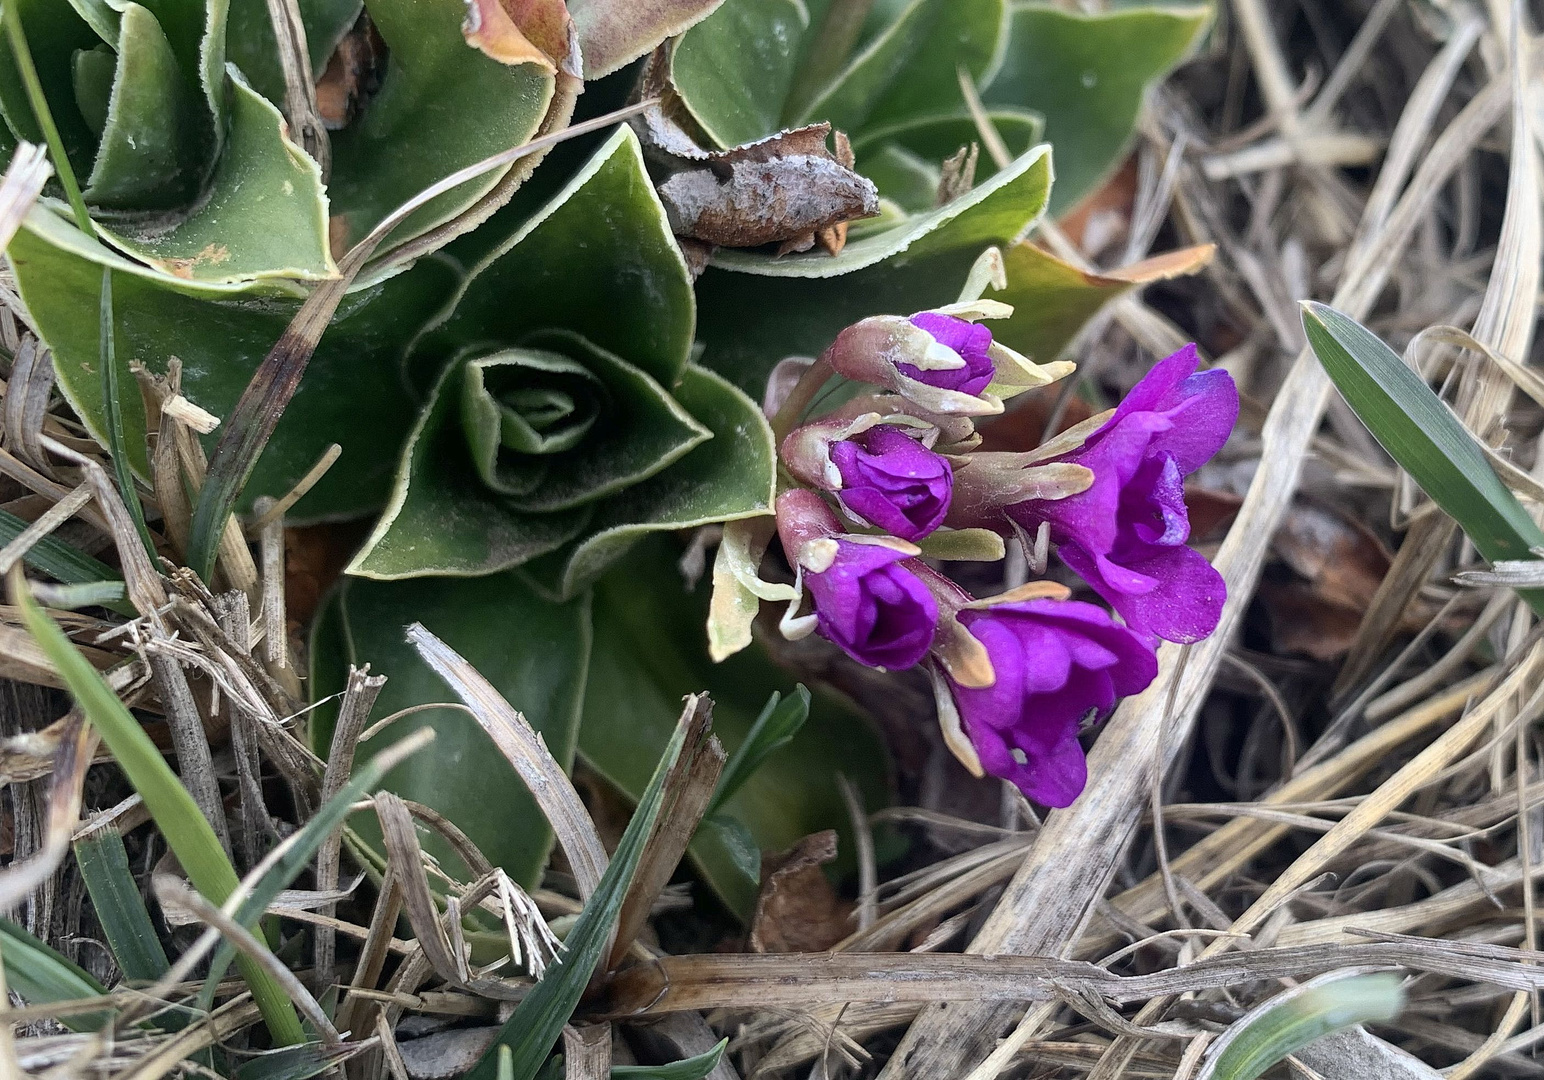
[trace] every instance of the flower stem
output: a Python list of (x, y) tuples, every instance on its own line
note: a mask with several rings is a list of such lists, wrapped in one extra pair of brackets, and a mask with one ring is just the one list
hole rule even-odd
[(771, 422), (775, 446), (780, 448), (782, 442), (798, 423), (817, 395), (835, 372), (826, 358), (822, 357), (814, 362), (801, 376), (788, 395)]
[(91, 236), (95, 235), (94, 227), (45, 97), (21, 23), (18, 3), (5, 3), (0, 11), (22, 81), (26, 90), (33, 113), (48, 146), (55, 170), (81, 230)]

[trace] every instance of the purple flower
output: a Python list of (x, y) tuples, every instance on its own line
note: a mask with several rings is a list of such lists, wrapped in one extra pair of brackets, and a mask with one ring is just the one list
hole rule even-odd
[(962, 727), (986, 771), (1014, 782), (1030, 799), (1055, 808), (1070, 805), (1086, 785), (1087, 767), (1077, 734), (1085, 717), (1110, 711), (1118, 698), (1143, 691), (1158, 673), (1153, 647), (1138, 633), (1115, 622), (1102, 608), (1076, 600), (1033, 599), (960, 612), (959, 620), (988, 651), (997, 678), (991, 687), (972, 689), (950, 680)]
[(1205, 558), (1185, 545), (1190, 532), (1182, 481), (1220, 449), (1230, 434), (1238, 413), (1238, 393), (1230, 375), (1219, 368), (1197, 373), (1198, 357), (1191, 344), (1153, 367), (1082, 446), (1056, 460), (1086, 466), (1095, 476), (1087, 490), (1059, 500), (1030, 499), (1005, 508), (1012, 519), (1030, 531), (1046, 520), (1063, 561), (1116, 609), (1130, 627), (1174, 642), (1193, 642), (1205, 637), (1216, 627), (1226, 595), (1225, 582)]
[(941, 345), (959, 355), (966, 362), (962, 368), (922, 368), (903, 362), (896, 364), (903, 375), (934, 387), (950, 390), (973, 396), (979, 395), (993, 381), (995, 366), (988, 353), (993, 340), (991, 332), (986, 326), (935, 312), (923, 312), (911, 317), (910, 322), (931, 335)]
[(844, 537), (833, 513), (813, 492), (795, 488), (778, 497), (777, 524), (787, 556), (803, 571), (803, 580), (813, 599), (818, 632), (862, 664), (891, 671), (910, 667), (921, 661), (932, 642), (939, 615), (937, 602), (928, 587), (903, 563), (914, 555), (917, 549), (877, 539)]
[(836, 496), (848, 511), (869, 524), (912, 542), (934, 532), (949, 511), (953, 479), (951, 466), (945, 458), (922, 445), (897, 426), (884, 424), (831, 444), (830, 459), (840, 474), (842, 485)]

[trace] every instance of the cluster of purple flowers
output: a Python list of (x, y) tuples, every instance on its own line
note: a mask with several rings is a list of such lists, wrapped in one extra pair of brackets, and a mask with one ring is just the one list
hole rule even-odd
[[(779, 446), (782, 463), (797, 484), (780, 494), (776, 509), (781, 545), (813, 603), (813, 615), (784, 623), (816, 630), (861, 663), (890, 671), (925, 663), (938, 693), (939, 717), (950, 746), (972, 771), (1011, 779), (1029, 798), (1057, 808), (1072, 803), (1086, 782), (1086, 762), (1077, 736), (1087, 720), (1111, 710), (1118, 698), (1142, 691), (1156, 677), (1158, 641), (1194, 642), (1216, 628), (1227, 591), (1219, 574), (1187, 543), (1190, 529), (1182, 482), (1223, 446), (1238, 415), (1238, 393), (1223, 370), (1198, 371), (1196, 348), (1188, 346), (1154, 366), (1115, 409), (1078, 425), (1028, 454), (979, 452), (973, 418), (1002, 411), (1001, 397), (1062, 375), (1070, 365), (1037, 367), (999, 343), (975, 318), (1003, 315), (1003, 305), (979, 302), (913, 316), (869, 318), (845, 330), (802, 380), (804, 402), (834, 373), (869, 385), (873, 390), (789, 432)], [(983, 528), (1028, 544), (1045, 543), (1114, 610), (1075, 600), (1061, 584), (1039, 579), (997, 597), (976, 599), (926, 562), (920, 543), (949, 530)]]

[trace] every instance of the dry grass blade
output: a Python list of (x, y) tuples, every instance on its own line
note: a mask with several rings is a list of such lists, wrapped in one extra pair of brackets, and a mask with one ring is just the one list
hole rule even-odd
[(459, 696), (526, 785), (552, 828), (571, 866), (582, 898), (588, 899), (598, 883), (608, 861), (592, 821), (570, 780), (533, 727), (469, 663), (417, 622), (407, 629), (407, 638), (423, 659)]
[(11, 161), (0, 181), (0, 251), (7, 247), (29, 211), (41, 194), (45, 184), (53, 172), (45, 147), (23, 142), (18, 144), (12, 155)]
[(43, 844), (38, 852), (25, 861), (13, 862), (0, 873), (0, 911), (8, 911), (53, 874), (69, 851), (72, 836), (80, 815), (85, 778), (98, 742), (97, 733), (78, 715), (73, 718), (59, 739), (49, 797), (49, 809)]
[(705, 694), (689, 697), (680, 723), (688, 729), (682, 751), (666, 779), (661, 810), (621, 907), (616, 934), (606, 967), (611, 968), (620, 964), (647, 921), (655, 903), (683, 857), (701, 819), (711, 801), (727, 757), (718, 739), (711, 734), (712, 702)]
[(612, 1047), (612, 1036), (610, 1024), (601, 1023), (579, 1027), (566, 1026), (563, 1031), (564, 1071), (565, 1080), (609, 1080), (611, 1073)]
[(73, 490), (63, 499), (53, 505), (26, 528), (0, 551), (0, 577), (4, 575), (36, 545), (38, 541), (50, 534), (82, 508), (93, 497), (89, 484), (82, 484)]

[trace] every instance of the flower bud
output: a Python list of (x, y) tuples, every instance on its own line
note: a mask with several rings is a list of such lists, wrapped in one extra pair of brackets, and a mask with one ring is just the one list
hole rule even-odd
[(834, 492), (845, 510), (856, 520), (913, 542), (933, 532), (948, 513), (952, 487), (952, 470), (948, 460), (928, 447), (938, 434), (936, 429), (904, 415), (882, 423), (879, 413), (866, 413), (852, 421), (825, 419), (794, 430), (779, 452), (793, 476), (813, 486)]
[(904, 564), (920, 553), (914, 546), (892, 538), (863, 537), (844, 534), (834, 514), (814, 492), (798, 488), (784, 493), (777, 500), (778, 530), (786, 554), (813, 598), (817, 631), (860, 663), (889, 671), (911, 667), (925, 657), (938, 623), (938, 606), (930, 589)]
[[(992, 341), (989, 330), (948, 316), (937, 316), (936, 321), (923, 315), (908, 319), (897, 316), (873, 316), (843, 330), (824, 355), (834, 371), (850, 379), (870, 383), (897, 394), (935, 413), (948, 416), (978, 416), (1002, 413), (1002, 401), (984, 392), (992, 380), (994, 365), (985, 348)], [(927, 326), (917, 324), (919, 318), (968, 351), (967, 357), (933, 334)]]

